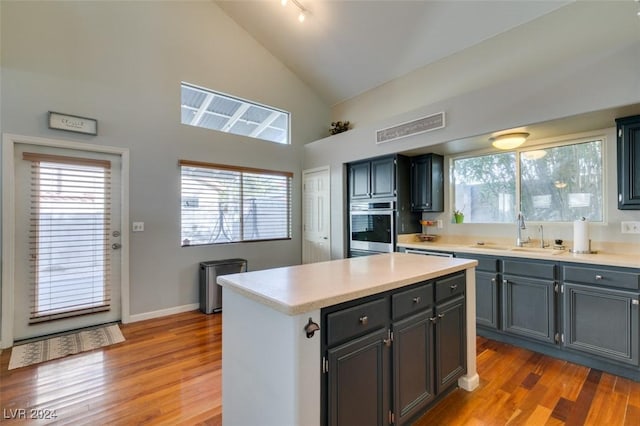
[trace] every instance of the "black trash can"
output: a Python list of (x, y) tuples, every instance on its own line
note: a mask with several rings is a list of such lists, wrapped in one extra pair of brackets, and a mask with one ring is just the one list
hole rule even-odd
[(233, 258), (235, 259), (227, 259), (202, 262), (200, 264), (199, 276), (200, 286), (199, 296), (200, 300), (200, 310), (207, 314), (222, 311), (222, 287), (216, 283), (216, 277), (223, 275), (244, 272), (247, 270), (247, 259)]

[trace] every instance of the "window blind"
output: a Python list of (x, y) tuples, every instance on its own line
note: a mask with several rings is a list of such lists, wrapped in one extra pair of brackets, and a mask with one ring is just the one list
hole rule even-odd
[(30, 261), (30, 293), (31, 305), (29, 322), (33, 323), (110, 310), (110, 250), (109, 246), (111, 190), (109, 161), (32, 153), (23, 153), (23, 159), (31, 162), (29, 255)]
[(293, 173), (287, 172), (239, 167), (180, 160), (181, 174), (181, 245), (185, 246), (236, 242), (287, 239), (291, 239), (291, 184)]

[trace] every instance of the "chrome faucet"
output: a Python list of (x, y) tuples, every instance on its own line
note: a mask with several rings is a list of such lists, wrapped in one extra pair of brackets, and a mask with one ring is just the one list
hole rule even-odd
[(516, 228), (517, 232), (516, 239), (516, 246), (521, 248), (524, 244), (529, 242), (528, 240), (523, 242), (521, 230), (526, 229), (525, 219), (524, 221), (524, 215), (520, 212), (519, 212), (516, 219)]

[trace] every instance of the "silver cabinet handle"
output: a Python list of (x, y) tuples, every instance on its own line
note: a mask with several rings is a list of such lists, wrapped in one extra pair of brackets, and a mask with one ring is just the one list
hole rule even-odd
[(595, 276), (595, 280), (602, 280), (603, 278), (603, 276), (598, 274), (596, 275)]
[(433, 323), (435, 323), (437, 321), (437, 317), (432, 317), (428, 319)]
[(359, 318), (359, 320), (360, 324), (365, 325), (369, 324), (368, 323), (368, 318), (366, 315)]
[(458, 285), (456, 284), (452, 284), (454, 285), (450, 285), (450, 289), (453, 290), (457, 289)]
[(421, 301), (421, 297), (418, 296), (418, 297), (413, 298), (413, 303), (416, 304), (420, 303)]
[(492, 278), (491, 281), (492, 284), (496, 284), (497, 280), (496, 282), (496, 278)]
[(437, 316), (438, 318), (442, 318), (446, 315), (442, 313), (440, 314), (438, 314)]

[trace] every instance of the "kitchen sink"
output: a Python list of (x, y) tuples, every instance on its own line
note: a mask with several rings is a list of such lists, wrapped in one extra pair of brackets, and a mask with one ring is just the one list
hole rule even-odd
[(559, 250), (550, 248), (528, 247), (505, 246), (501, 245), (497, 245), (489, 243), (483, 244), (474, 244), (468, 245), (469, 248), (473, 248), (487, 250), (509, 251), (513, 252), (530, 253), (550, 254), (555, 255), (560, 254), (565, 252), (565, 250)]
[(473, 244), (468, 246), (468, 247), (473, 248), (483, 249), (496, 250), (502, 250), (507, 251), (505, 250), (510, 250), (511, 248), (506, 246), (502, 246), (491, 244)]
[(548, 248), (523, 247), (512, 247), (509, 251), (519, 252), (542, 253), (555, 255), (560, 254), (565, 252), (565, 250), (559, 250)]

